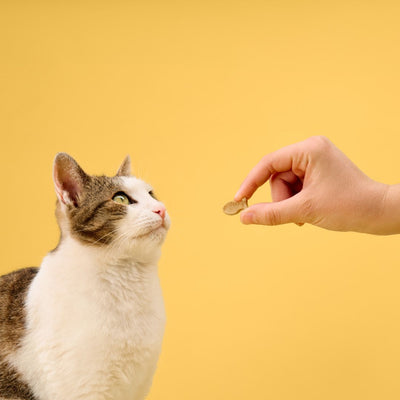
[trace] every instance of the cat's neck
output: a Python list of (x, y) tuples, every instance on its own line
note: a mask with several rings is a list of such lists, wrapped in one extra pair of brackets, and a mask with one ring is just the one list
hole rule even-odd
[(83, 243), (69, 235), (64, 235), (56, 249), (49, 253), (45, 259), (55, 261), (66, 268), (71, 268), (72, 264), (77, 267), (86, 268), (94, 267), (99, 272), (113, 268), (123, 269), (126, 268), (134, 268), (138, 270), (148, 271), (157, 268), (157, 264), (160, 257), (160, 248), (151, 249), (145, 248), (131, 248), (122, 250), (118, 247), (88, 245)]
[(57, 296), (61, 298), (68, 298), (68, 302), (76, 302), (80, 304), (94, 304), (106, 309), (112, 308), (116, 318), (125, 318), (135, 312), (145, 309), (150, 311), (158, 307), (163, 310), (161, 291), (159, 281), (157, 263), (155, 259), (143, 261), (133, 254), (116, 254), (111, 252), (106, 248), (85, 245), (70, 237), (63, 239), (57, 249), (46, 256), (43, 261), (34, 287), (31, 292), (31, 298), (41, 299), (49, 287), (57, 291)]

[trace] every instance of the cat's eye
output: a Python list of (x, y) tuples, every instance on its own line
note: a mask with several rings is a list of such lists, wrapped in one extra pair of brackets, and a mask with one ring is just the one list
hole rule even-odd
[(120, 204), (127, 205), (131, 204), (132, 202), (128, 196), (125, 193), (121, 192), (117, 192), (112, 199), (115, 202)]
[(149, 191), (149, 195), (155, 199), (157, 200), (157, 198), (154, 193), (153, 191)]

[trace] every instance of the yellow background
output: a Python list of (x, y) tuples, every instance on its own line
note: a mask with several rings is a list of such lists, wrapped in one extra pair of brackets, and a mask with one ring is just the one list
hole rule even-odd
[[(265, 153), (315, 134), (326, 135), (372, 178), (388, 183), (400, 182), (400, 55), (400, 8), (395, 2), (379, 1), (34, 1), (0, 1), (0, 151), (1, 273), (29, 265), (39, 265), (43, 256), (58, 243), (58, 229), (53, 215), (55, 199), (50, 168), (56, 151), (66, 151), (76, 158), (87, 172), (113, 174), (126, 154), (132, 155), (135, 174), (151, 182), (168, 208), (173, 222), (159, 267), (168, 315), (164, 347), (149, 400), (217, 400), (267, 399), (275, 400), (400, 399), (400, 236), (384, 237), (330, 232), (309, 226), (253, 227), (240, 225), (238, 217), (227, 217), (220, 212), (223, 204), (231, 199), (249, 170)], [(270, 199), (267, 185), (256, 194), (255, 200)]]

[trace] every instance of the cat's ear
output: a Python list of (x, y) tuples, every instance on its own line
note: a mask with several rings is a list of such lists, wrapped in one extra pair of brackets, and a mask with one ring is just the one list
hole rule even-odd
[(66, 205), (72, 205), (76, 207), (79, 205), (79, 199), (83, 191), (85, 182), (88, 178), (87, 174), (83, 171), (76, 161), (72, 157), (65, 153), (58, 153), (55, 158), (53, 169), (53, 177), (55, 186), (55, 190), (59, 201)]
[(117, 176), (131, 176), (131, 162), (129, 154), (124, 160), (119, 169), (116, 175)]

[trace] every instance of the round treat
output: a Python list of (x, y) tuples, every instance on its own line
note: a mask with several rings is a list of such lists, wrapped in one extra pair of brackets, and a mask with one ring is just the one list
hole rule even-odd
[(244, 198), (242, 200), (238, 202), (236, 201), (231, 201), (226, 204), (225, 205), (223, 208), (223, 212), (228, 215), (234, 215), (238, 213), (248, 207), (247, 200), (248, 199)]

